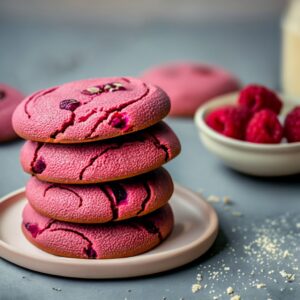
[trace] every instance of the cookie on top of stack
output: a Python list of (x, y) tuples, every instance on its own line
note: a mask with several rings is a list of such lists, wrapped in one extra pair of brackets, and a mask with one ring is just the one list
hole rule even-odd
[(33, 175), (26, 187), (26, 196), (29, 202), (23, 210), (22, 230), (28, 240), (42, 250), (56, 255), (79, 258), (116, 258), (133, 256), (148, 251), (162, 242), (171, 233), (174, 222), (172, 210), (168, 202), (173, 192), (173, 182), (168, 172), (160, 166), (177, 156), (180, 152), (180, 143), (174, 132), (162, 120), (170, 111), (170, 102), (168, 97), (160, 88), (131, 77), (114, 77), (83, 80), (72, 82), (37, 92), (26, 98), (16, 109), (13, 116), (13, 125), (16, 132), (27, 141), (21, 151), (21, 163), (25, 172)]

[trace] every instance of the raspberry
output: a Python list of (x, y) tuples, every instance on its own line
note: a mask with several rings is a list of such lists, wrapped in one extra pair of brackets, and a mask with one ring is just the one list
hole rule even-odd
[(249, 111), (241, 107), (227, 106), (216, 109), (210, 113), (206, 118), (207, 125), (216, 131), (226, 136), (237, 139), (244, 139), (246, 127), (251, 115)]
[(238, 104), (248, 109), (253, 113), (255, 113), (263, 109), (268, 109), (274, 111), (278, 115), (282, 106), (282, 102), (276, 94), (272, 91), (263, 86), (257, 85), (250, 85), (241, 90), (238, 101)]
[(41, 174), (45, 169), (46, 168), (46, 164), (43, 157), (40, 157), (35, 163), (32, 168), (33, 172), (37, 174)]
[(289, 142), (299, 142), (300, 140), (300, 106), (296, 107), (287, 115), (287, 116), (284, 123), (284, 134), (288, 141)]
[(69, 110), (73, 112), (76, 109), (80, 106), (80, 102), (74, 99), (67, 99), (60, 102), (60, 109)]
[(37, 238), (36, 237), (40, 232), (40, 230), (37, 224), (33, 223), (27, 223), (26, 222), (25, 227), (31, 234), (33, 238)]
[(6, 92), (4, 90), (0, 90), (0, 100), (4, 99), (6, 96)]
[(283, 135), (283, 129), (278, 119), (276, 114), (272, 111), (268, 109), (264, 109), (256, 113), (252, 118), (249, 123), (247, 127), (246, 134), (246, 140), (250, 142), (257, 143), (264, 143), (269, 144), (280, 143)]
[(111, 122), (110, 120), (110, 125), (115, 128), (122, 129), (128, 128), (128, 118), (126, 114), (124, 113), (116, 112), (112, 117)]

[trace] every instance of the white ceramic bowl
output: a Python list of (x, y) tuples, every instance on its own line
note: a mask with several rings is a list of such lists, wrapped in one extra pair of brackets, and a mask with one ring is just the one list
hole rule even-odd
[[(237, 100), (238, 94), (234, 93), (219, 97), (205, 104), (198, 109), (195, 115), (195, 122), (202, 142), (208, 150), (217, 156), (228, 166), (243, 173), (259, 176), (282, 176), (300, 173), (300, 142), (294, 143), (268, 144), (258, 144), (232, 139), (221, 135), (206, 125), (205, 118), (209, 112), (218, 107), (231, 104), (235, 104)], [(283, 96), (280, 98), (284, 99), (284, 105), (281, 116), (283, 116), (295, 106), (300, 104), (287, 99)]]

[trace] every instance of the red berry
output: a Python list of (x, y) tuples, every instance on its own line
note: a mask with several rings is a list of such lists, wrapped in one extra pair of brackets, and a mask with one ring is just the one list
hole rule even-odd
[(65, 99), (67, 100), (62, 100), (60, 103), (60, 109), (69, 110), (73, 112), (74, 110), (78, 108), (81, 104), (80, 102), (74, 99)]
[(252, 118), (248, 124), (246, 132), (246, 140), (250, 142), (257, 143), (264, 143), (269, 144), (280, 143), (283, 135), (283, 130), (282, 126), (279, 121), (276, 114), (272, 111), (268, 109), (264, 109), (256, 113)]
[(278, 96), (272, 91), (263, 86), (257, 85), (249, 85), (241, 90), (238, 101), (238, 104), (248, 109), (253, 113), (255, 113), (263, 109), (267, 109), (271, 110), (277, 114), (279, 114), (282, 106), (282, 102)]
[(206, 118), (207, 125), (216, 131), (226, 136), (237, 139), (244, 139), (246, 126), (251, 116), (248, 110), (240, 107), (229, 106), (225, 106), (217, 109), (210, 113)]
[(300, 140), (300, 106), (296, 107), (287, 115), (287, 116), (284, 123), (284, 134), (288, 141), (289, 142), (299, 142)]

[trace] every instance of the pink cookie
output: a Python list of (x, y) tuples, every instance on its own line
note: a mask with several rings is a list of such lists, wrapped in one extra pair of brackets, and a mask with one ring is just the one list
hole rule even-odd
[(52, 254), (61, 256), (79, 258), (101, 259), (118, 258), (134, 256), (150, 250), (162, 242), (172, 231), (174, 220), (171, 208), (168, 204), (156, 211), (146, 216), (139, 218), (134, 218), (128, 221), (112, 222), (104, 224), (92, 225), (87, 225), (62, 222), (39, 215), (29, 204), (24, 207), (22, 228), (24, 234), (29, 241), (39, 248)]
[(26, 142), (21, 151), (21, 163), (25, 172), (33, 174), (41, 180), (50, 182), (76, 184), (105, 182), (122, 179), (142, 174), (155, 169), (172, 159), (180, 153), (180, 142), (172, 130), (165, 123), (161, 122), (151, 127), (136, 133), (114, 139), (107, 140), (93, 143), (68, 145), (64, 144), (53, 144), (33, 142), (30, 141)]
[(198, 107), (209, 100), (217, 96), (231, 92), (236, 91), (240, 88), (240, 83), (232, 74), (220, 68), (212, 66), (196, 63), (173, 63), (156, 67), (144, 73), (142, 77), (145, 81), (152, 83), (162, 88), (168, 95), (171, 101), (171, 110), (170, 115), (177, 116), (193, 116)]
[(103, 223), (115, 220), (119, 221), (137, 216), (143, 216), (165, 205), (170, 198), (173, 192), (173, 182), (168, 172), (164, 168), (160, 168), (152, 172), (139, 176), (125, 180), (99, 184), (97, 185), (69, 185), (53, 184), (40, 181), (34, 177), (31, 178), (26, 187), (26, 196), (33, 208), (41, 214), (50, 218), (67, 222), (82, 223)]
[(100, 78), (83, 80), (67, 83), (62, 85), (37, 92), (26, 98), (18, 107), (13, 116), (13, 126), (17, 133), (23, 138), (35, 141), (55, 143), (78, 143), (94, 141), (106, 139), (134, 132), (148, 127), (156, 123), (166, 116), (170, 109), (170, 101), (166, 94), (159, 88), (135, 78), (114, 77), (112, 78)]
[(0, 128), (1, 126), (0, 135), (0, 142), (14, 140), (17, 136), (12, 126), (12, 120), (11, 122), (12, 115), (15, 109), (24, 97), (20, 92), (15, 89), (14, 88), (2, 83), (0, 83)]

